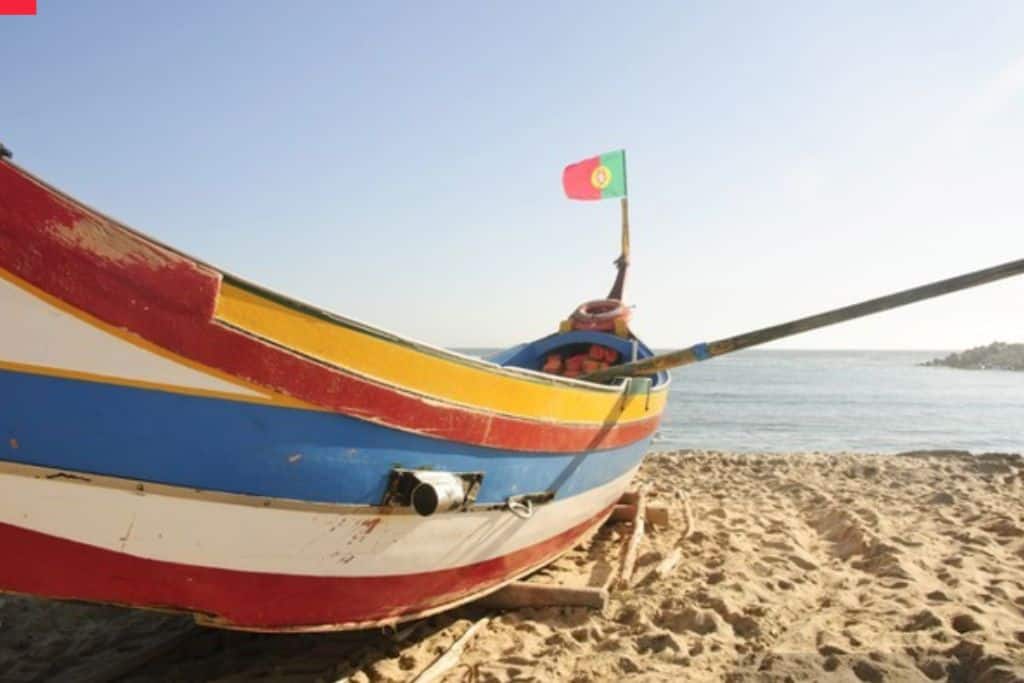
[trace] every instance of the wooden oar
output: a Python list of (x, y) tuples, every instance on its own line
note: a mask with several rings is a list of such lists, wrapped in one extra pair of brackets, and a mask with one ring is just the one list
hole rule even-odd
[(984, 284), (1024, 273), (1024, 258), (990, 268), (921, 286), (811, 316), (708, 343), (701, 343), (688, 348), (609, 368), (580, 377), (589, 381), (604, 381), (623, 376), (647, 375), (692, 363), (808, 331)]

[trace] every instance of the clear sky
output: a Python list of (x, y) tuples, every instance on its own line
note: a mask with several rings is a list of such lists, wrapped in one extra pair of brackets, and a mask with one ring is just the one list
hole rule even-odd
[[(618, 203), (567, 201), (561, 194), (560, 169), (569, 162), (621, 147), (628, 149), (634, 252), (627, 299), (636, 305), (634, 328), (654, 346), (672, 347), (721, 337), (1024, 256), (1024, 2), (703, 3), (659, 2), (401, 2), (40, 0), (37, 17), (0, 17), (0, 137), (22, 165), (103, 211), (228, 271), (341, 313), (441, 346), (499, 346), (546, 334), (579, 302), (608, 292), (618, 247)], [(1024, 277), (779, 342), (790, 348), (959, 348), (1000, 340), (1024, 342)]]

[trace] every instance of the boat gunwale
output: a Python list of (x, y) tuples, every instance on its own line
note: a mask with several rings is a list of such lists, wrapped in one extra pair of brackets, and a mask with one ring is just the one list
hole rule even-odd
[[(359, 320), (341, 315), (295, 297), (283, 294), (211, 264), (126, 224), (122, 221), (72, 196), (8, 159), (1, 159), (0, 163), (7, 164), (28, 179), (74, 207), (79, 207), (117, 228), (153, 245), (211, 271), (219, 276), (218, 293), (225, 279), (230, 284), (298, 312), (408, 348), (420, 353), (474, 368), (496, 375), (547, 386), (589, 391), (604, 394), (622, 394), (626, 383), (608, 385), (588, 382), (579, 379), (547, 374), (527, 368), (502, 366), (492, 362), (395, 333)], [(664, 381), (652, 383), (651, 392), (667, 391), (671, 382), (671, 374), (665, 373)], [(315, 359), (319, 364), (348, 373), (351, 369)], [(292, 347), (274, 344), (306, 359), (311, 357)], [(273, 342), (246, 330), (241, 330), (266, 343)], [(219, 324), (225, 323), (215, 317), (211, 320)], [(243, 329), (232, 325), (232, 329)]]
[[(126, 379), (113, 375), (97, 375), (72, 371), (54, 366), (13, 363), (0, 359), (0, 370), (78, 380), (215, 399), (326, 413), (337, 413), (334, 409), (318, 405), (188, 358), (134, 333), (127, 333), (84, 310), (72, 305), (25, 280), (0, 266), (0, 281), (5, 281), (90, 326), (119, 338), (123, 342), (213, 376), (256, 394), (251, 396), (239, 393), (202, 391), (169, 385)], [(626, 420), (619, 419), (603, 422), (531, 417), (499, 410), (486, 410), (477, 405), (448, 398), (442, 399), (432, 395), (388, 382), (378, 377), (303, 352), (220, 319), (213, 321), (218, 325), (258, 340), (262, 343), (331, 370), (418, 400), (439, 401), (471, 414), (495, 416), (527, 423), (557, 425), (572, 428), (590, 428), (596, 425), (629, 425), (652, 419), (649, 415)], [(392, 423), (391, 428), (412, 433), (421, 433)]]

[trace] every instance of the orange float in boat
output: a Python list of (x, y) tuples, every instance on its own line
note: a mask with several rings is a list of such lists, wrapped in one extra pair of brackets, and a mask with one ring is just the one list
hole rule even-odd
[(601, 299), (586, 302), (580, 305), (573, 313), (570, 318), (573, 329), (579, 330), (602, 331), (616, 331), (616, 321), (622, 321), (623, 326), (631, 318), (631, 310), (623, 305), (621, 301), (610, 299)]
[(563, 362), (561, 356), (556, 353), (551, 353), (546, 359), (542, 367), (543, 372), (556, 374), (561, 372), (563, 368)]

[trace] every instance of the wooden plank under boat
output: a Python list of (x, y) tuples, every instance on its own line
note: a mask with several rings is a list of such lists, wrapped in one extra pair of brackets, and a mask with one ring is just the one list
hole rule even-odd
[[(601, 385), (538, 372), (549, 352), (595, 344), (614, 349), (625, 359), (653, 356), (633, 336), (575, 329), (518, 346), (486, 361), (424, 345), (265, 290), (150, 239), (81, 204), (5, 160), (0, 160), (0, 315), (5, 322), (0, 352), (0, 591), (191, 612), (207, 623), (232, 628), (281, 631), (364, 628), (424, 616), (487, 593), (559, 556), (604, 519), (619, 499), (659, 423), (669, 387), (666, 371)], [(409, 472), (450, 474), (466, 485), (467, 500), (450, 512), (418, 515), (395, 487)]]

